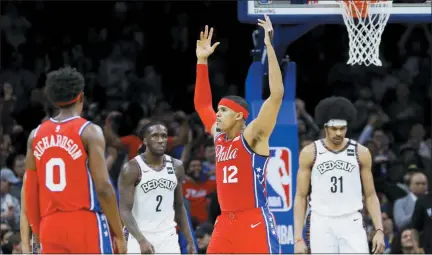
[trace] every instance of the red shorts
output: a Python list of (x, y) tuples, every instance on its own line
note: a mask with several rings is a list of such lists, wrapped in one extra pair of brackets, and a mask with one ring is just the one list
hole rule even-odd
[(251, 254), (255, 253), (270, 254), (280, 254), (281, 251), (276, 231), (276, 224), (273, 216), (267, 208), (255, 208), (257, 209), (235, 212), (224, 212), (217, 218), (211, 240), (207, 250), (207, 254), (224, 253), (238, 253)]
[(43, 218), (41, 222), (40, 233), (41, 253), (55, 253), (59, 254), (64, 253), (92, 253), (96, 254), (103, 253), (113, 253), (113, 246), (109, 226), (106, 217), (101, 213), (92, 212), (82, 210), (84, 211), (66, 212), (58, 212)]

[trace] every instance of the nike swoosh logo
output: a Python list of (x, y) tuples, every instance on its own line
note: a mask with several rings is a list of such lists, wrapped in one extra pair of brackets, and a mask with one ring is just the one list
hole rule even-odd
[(352, 221), (356, 221), (360, 219), (355, 219)]
[(319, 152), (320, 155), (325, 153), (327, 152)]
[(261, 222), (260, 222), (256, 224), (251, 224), (251, 228), (254, 228), (261, 224)]

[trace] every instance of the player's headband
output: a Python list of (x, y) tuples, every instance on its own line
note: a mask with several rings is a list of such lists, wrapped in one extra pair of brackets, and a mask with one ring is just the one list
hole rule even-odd
[(79, 99), (80, 101), (80, 99), (83, 94), (83, 92), (80, 92), (75, 98), (69, 101), (65, 102), (56, 102), (54, 103), (58, 106), (64, 106), (69, 105), (78, 101)]
[(345, 126), (347, 126), (347, 121), (345, 120), (336, 119), (332, 119), (330, 120), (326, 123), (325, 124), (324, 126), (327, 127)]
[(244, 107), (237, 103), (232, 100), (226, 98), (222, 98), (219, 103), (219, 106), (223, 105), (231, 109), (236, 112), (240, 112), (243, 113), (243, 118), (246, 120), (248, 117), (249, 113)]

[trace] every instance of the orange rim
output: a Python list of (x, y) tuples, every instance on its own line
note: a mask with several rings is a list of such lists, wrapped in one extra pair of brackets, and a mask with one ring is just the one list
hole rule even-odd
[(369, 4), (378, 2), (381, 0), (343, 0), (347, 6), (348, 10), (349, 8), (349, 13), (351, 14), (353, 18), (363, 18), (367, 16), (368, 14)]

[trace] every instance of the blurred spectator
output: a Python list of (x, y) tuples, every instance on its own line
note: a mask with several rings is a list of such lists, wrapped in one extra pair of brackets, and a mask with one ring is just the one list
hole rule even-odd
[(390, 247), (393, 241), (395, 236), (395, 232), (392, 220), (386, 212), (382, 212), (382, 218), (384, 234), (385, 235), (384, 239), (386, 248), (385, 253), (389, 253), (390, 249)]
[(18, 200), (21, 200), (21, 189), (23, 185), (23, 179), (25, 172), (25, 155), (19, 154), (13, 158), (13, 169), (12, 169), (16, 176), (18, 180), (18, 182), (12, 184), (10, 194), (14, 197), (18, 198)]
[(320, 132), (320, 128), (316, 125), (312, 116), (307, 113), (304, 101), (300, 99), (296, 99), (295, 104), (296, 108), (296, 112), (298, 127), (299, 136), (300, 140), (301, 140), (307, 137), (316, 137), (319, 132)]
[(24, 16), (20, 15), (18, 10), (13, 3), (8, 3), (5, 7), (5, 13), (1, 16), (0, 23), (0, 27), (4, 32), (6, 36), (6, 40), (10, 46), (11, 46), (16, 50), (20, 45), (25, 43), (27, 39), (26, 35), (27, 31), (31, 26), (31, 23)]
[(9, 240), (14, 234), (12, 230), (9, 226), (10, 225), (4, 224), (2, 222), (1, 227), (1, 241), (0, 239), (1, 249), (2, 253), (7, 254), (12, 254), (13, 248), (11, 244), (10, 245)]
[(212, 224), (207, 222), (198, 226), (195, 233), (196, 235), (198, 246), (198, 253), (201, 254), (205, 254), (210, 241), (213, 230), (213, 226)]
[(424, 196), (418, 198), (416, 202), (414, 212), (412, 218), (412, 224), (413, 228), (422, 233), (421, 243), (420, 247), (423, 247), (425, 254), (432, 254), (432, 193), (430, 189), (428, 194)]
[[(197, 225), (208, 221), (209, 200), (208, 195), (215, 191), (216, 187), (216, 182), (207, 178), (202, 180), (203, 162), (199, 159), (193, 158), (185, 162), (185, 167), (187, 176), (183, 185), (183, 193), (185, 198), (189, 201), (191, 218), (193, 226), (197, 227)], [(186, 154), (190, 152), (190, 146), (186, 145), (184, 149), (182, 157), (184, 159)]]
[(11, 169), (1, 169), (1, 185), (0, 189), (1, 201), (1, 223), (6, 223), (12, 227), (12, 229), (19, 229), (20, 202), (16, 197), (12, 196), (10, 192), (11, 190), (11, 186), (21, 181), (14, 175)]
[(409, 184), (409, 188), (410, 192), (406, 197), (396, 200), (394, 207), (393, 213), (396, 226), (400, 229), (407, 226), (410, 224), (411, 218), (414, 211), (415, 202), (419, 196), (425, 195), (428, 189), (428, 185), (426, 176), (422, 173), (414, 173), (410, 178)]
[(392, 243), (390, 251), (391, 254), (421, 254), (425, 252), (420, 248), (419, 247), (419, 243), (420, 241), (418, 232), (414, 229), (409, 228), (405, 228), (395, 235), (395, 239)]
[(201, 179), (206, 180), (206, 179), (215, 180), (215, 170), (216, 166), (215, 159), (215, 147), (213, 143), (214, 142), (209, 143), (205, 145), (204, 150), (204, 161), (202, 162), (203, 170), (201, 174)]

